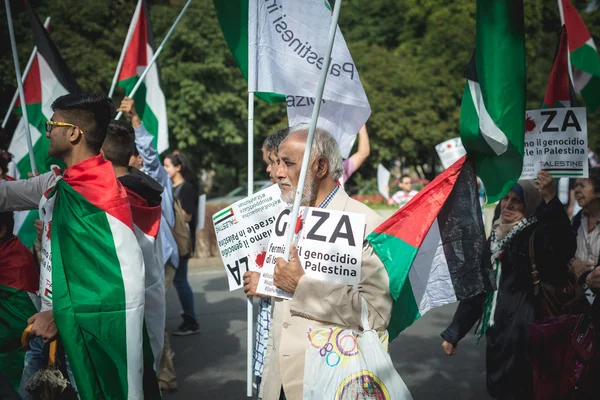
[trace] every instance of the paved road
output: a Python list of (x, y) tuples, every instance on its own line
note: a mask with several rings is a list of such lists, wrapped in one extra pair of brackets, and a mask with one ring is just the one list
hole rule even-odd
[[(246, 339), (246, 300), (241, 292), (229, 292), (225, 272), (221, 269), (190, 271), (190, 282), (194, 290), (196, 309), (202, 331), (201, 335), (186, 337), (171, 337), (171, 344), (175, 352), (175, 366), (178, 377), (179, 392), (162, 396), (166, 400), (215, 399), (232, 400), (245, 399)], [(428, 313), (392, 343), (389, 348), (395, 365), (416, 400), (442, 399), (473, 400), (487, 399), (485, 388), (485, 344), (475, 345), (476, 339), (472, 334), (460, 344), (457, 356), (447, 357), (442, 354), (440, 333), (450, 321), (455, 307), (451, 305)], [(179, 312), (180, 306), (174, 290), (169, 294), (167, 308), (167, 327), (174, 330), (180, 322)]]

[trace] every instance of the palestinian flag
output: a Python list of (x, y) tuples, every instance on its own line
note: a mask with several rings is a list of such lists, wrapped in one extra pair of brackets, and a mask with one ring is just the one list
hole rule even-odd
[(556, 108), (569, 107), (573, 106), (575, 97), (573, 92), (569, 74), (569, 68), (567, 36), (566, 26), (562, 26), (560, 39), (556, 54), (555, 59), (549, 80), (542, 108)]
[(144, 278), (144, 266), (142, 252), (137, 244), (127, 194), (115, 177), (111, 164), (98, 155), (66, 170), (48, 196), (55, 196), (52, 214), (51, 246), (52, 264), (53, 310), (56, 324), (70, 362), (81, 399), (160, 399), (160, 390), (152, 367), (153, 361), (144, 328)]
[[(53, 164), (62, 165), (62, 163), (48, 156), (49, 141), (46, 137), (45, 128), (45, 122), (51, 119), (53, 113), (51, 106), (54, 100), (63, 95), (79, 90), (77, 84), (65, 62), (60, 55), (55, 45), (51, 40), (47, 31), (32, 8), (26, 3), (28, 13), (33, 31), (37, 52), (24, 83), (25, 98), (36, 167), (41, 174), (47, 172)], [(14, 132), (8, 151), (14, 156), (20, 176), (27, 177), (27, 173), (31, 172), (31, 167), (27, 144), (25, 122), (22, 118)], [(27, 212), (22, 212), (15, 214), (15, 232), (26, 246), (31, 248), (36, 236), (33, 222), (39, 218), (38, 210)], [(21, 109), (20, 99), (17, 103), (17, 112)]]
[[(123, 60), (122, 69), (118, 73), (118, 85), (124, 89), (127, 96), (136, 84), (139, 77), (147, 67), (155, 52), (156, 48), (150, 22), (147, 4), (144, 0), (138, 0), (121, 56)], [(169, 148), (166, 101), (162, 87), (158, 63), (155, 62), (146, 76), (144, 82), (134, 95), (136, 110), (149, 133), (154, 137), (153, 144), (160, 154)]]
[(39, 275), (36, 269), (32, 253), (21, 243), (16, 236), (0, 246), (0, 370), (7, 378), (15, 389), (18, 390), (23, 369), (25, 351), (21, 347), (21, 334), (27, 326), (27, 320), (38, 311), (34, 303), (39, 283)]
[(133, 191), (126, 187), (134, 224), (134, 232), (141, 249), (144, 261), (145, 269), (145, 321), (154, 361), (154, 369), (158, 371), (159, 363), (164, 343), (164, 336), (166, 312), (164, 272), (164, 263), (161, 256), (160, 242), (158, 238), (161, 216), (161, 206), (149, 206), (148, 201)]
[[(248, 29), (249, 3), (256, 4), (252, 1), (246, 0), (237, 0), (229, 1), (213, 0), (219, 22), (225, 39), (231, 52), (247, 82), (248, 82), (248, 70), (249, 60), (248, 55), (249, 41)], [(284, 94), (257, 92), (256, 95), (262, 100), (271, 103), (284, 102), (286, 99)]]
[(566, 25), (568, 36), (568, 45), (569, 59), (572, 70), (572, 75), (573, 82), (576, 92), (582, 95), (589, 111), (593, 112), (600, 107), (600, 57), (593, 39), (591, 35), (578, 12), (569, 0), (558, 0), (558, 4), (560, 12), (562, 24)]
[(508, 192), (521, 175), (524, 150), (526, 80), (523, 0), (500, 0), (492, 2), (477, 0), (476, 51), (467, 69), (467, 82), (462, 101), (460, 128), (462, 142), (466, 150), (475, 160), (477, 175), (481, 178), (486, 189), (488, 203), (496, 202)]
[(392, 339), (432, 308), (455, 302), (492, 288), (488, 275), (490, 261), (478, 195), (475, 168), (464, 156), (447, 169), (401, 209), (372, 232), (367, 238), (386, 268), (390, 281), (390, 290), (393, 300), (393, 310), (388, 330)]

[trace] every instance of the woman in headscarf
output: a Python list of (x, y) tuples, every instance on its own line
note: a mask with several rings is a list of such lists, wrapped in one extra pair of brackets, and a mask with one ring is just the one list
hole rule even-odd
[(565, 286), (568, 280), (568, 263), (576, 250), (576, 242), (564, 207), (557, 197), (550, 174), (542, 170), (535, 181), (525, 180), (519, 181), (501, 201), (501, 215), (494, 223), (490, 240), (491, 260), (497, 288), (496, 292), (484, 293), (461, 301), (451, 324), (442, 334), (444, 351), (449, 355), (455, 354), (457, 344), (480, 319), (479, 335), (485, 334), (487, 340), (486, 363), (488, 392), (494, 399), (533, 399), (533, 384), (532, 367), (529, 355), (529, 338), (528, 325), (536, 320), (537, 299), (535, 295), (529, 251), (530, 239), (533, 235), (534, 258), (540, 278), (543, 282), (559, 288)]

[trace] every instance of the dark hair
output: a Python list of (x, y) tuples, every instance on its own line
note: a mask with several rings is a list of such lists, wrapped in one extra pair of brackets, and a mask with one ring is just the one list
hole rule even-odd
[(263, 143), (263, 147), (269, 152), (277, 149), (281, 143), (288, 135), (290, 131), (289, 127), (278, 130), (278, 131), (273, 134), (268, 136)]
[(105, 158), (113, 163), (116, 167), (128, 167), (135, 146), (134, 131), (132, 125), (122, 121), (111, 120), (108, 126), (107, 133), (102, 148)]
[(7, 230), (7, 234), (4, 239), (7, 239), (12, 237), (13, 236), (14, 224), (14, 216), (13, 212), (6, 211), (8, 212), (0, 212), (0, 228), (4, 226), (5, 226)]
[(60, 97), (55, 100), (52, 105), (52, 110), (61, 112), (67, 120), (66, 122), (76, 125), (83, 131), (85, 140), (89, 149), (95, 153), (99, 153), (105, 138), (108, 126), (114, 115), (116, 109), (112, 100), (105, 96), (88, 93), (71, 93)]
[(400, 183), (402, 183), (402, 181), (406, 178), (407, 178), (411, 179), (412, 182), (412, 179), (408, 174), (404, 174), (402, 175), (401, 175), (400, 179)]
[(600, 167), (594, 167), (589, 169), (589, 178), (593, 185), (595, 193), (600, 194)]
[(8, 174), (8, 166), (13, 157), (10, 153), (4, 150), (0, 149), (0, 172), (4, 175)]
[(200, 182), (198, 177), (192, 166), (192, 165), (188, 157), (181, 153), (177, 151), (172, 153), (165, 156), (165, 159), (170, 159), (174, 167), (181, 166), (180, 172), (185, 182), (190, 183), (198, 189), (200, 189)]

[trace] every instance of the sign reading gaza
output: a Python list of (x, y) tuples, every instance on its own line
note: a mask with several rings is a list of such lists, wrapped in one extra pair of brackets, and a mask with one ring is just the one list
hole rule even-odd
[(535, 179), (540, 170), (545, 170), (555, 177), (588, 177), (588, 162), (587, 125), (585, 108), (559, 108), (556, 109), (528, 110), (526, 117), (526, 132), (525, 136), (523, 169), (521, 179)]
[(275, 219), (282, 205), (280, 198), (280, 191), (277, 185), (273, 185), (218, 212), (213, 217), (213, 221), (218, 245), (228, 278), (229, 286), (231, 291), (241, 288), (243, 284), (242, 277), (245, 272), (258, 270), (264, 263), (267, 248)]
[[(324, 209), (306, 207), (302, 209), (295, 226), (295, 242), (298, 252), (299, 260), (307, 276), (323, 281), (340, 284), (355, 286), (359, 284), (361, 267), (365, 220), (365, 215)], [(266, 260), (262, 269), (257, 292), (270, 296), (291, 299), (293, 295), (273, 286), (273, 275), (277, 258), (285, 258), (285, 241), (291, 210), (287, 207), (279, 215), (276, 220), (268, 247)]]

